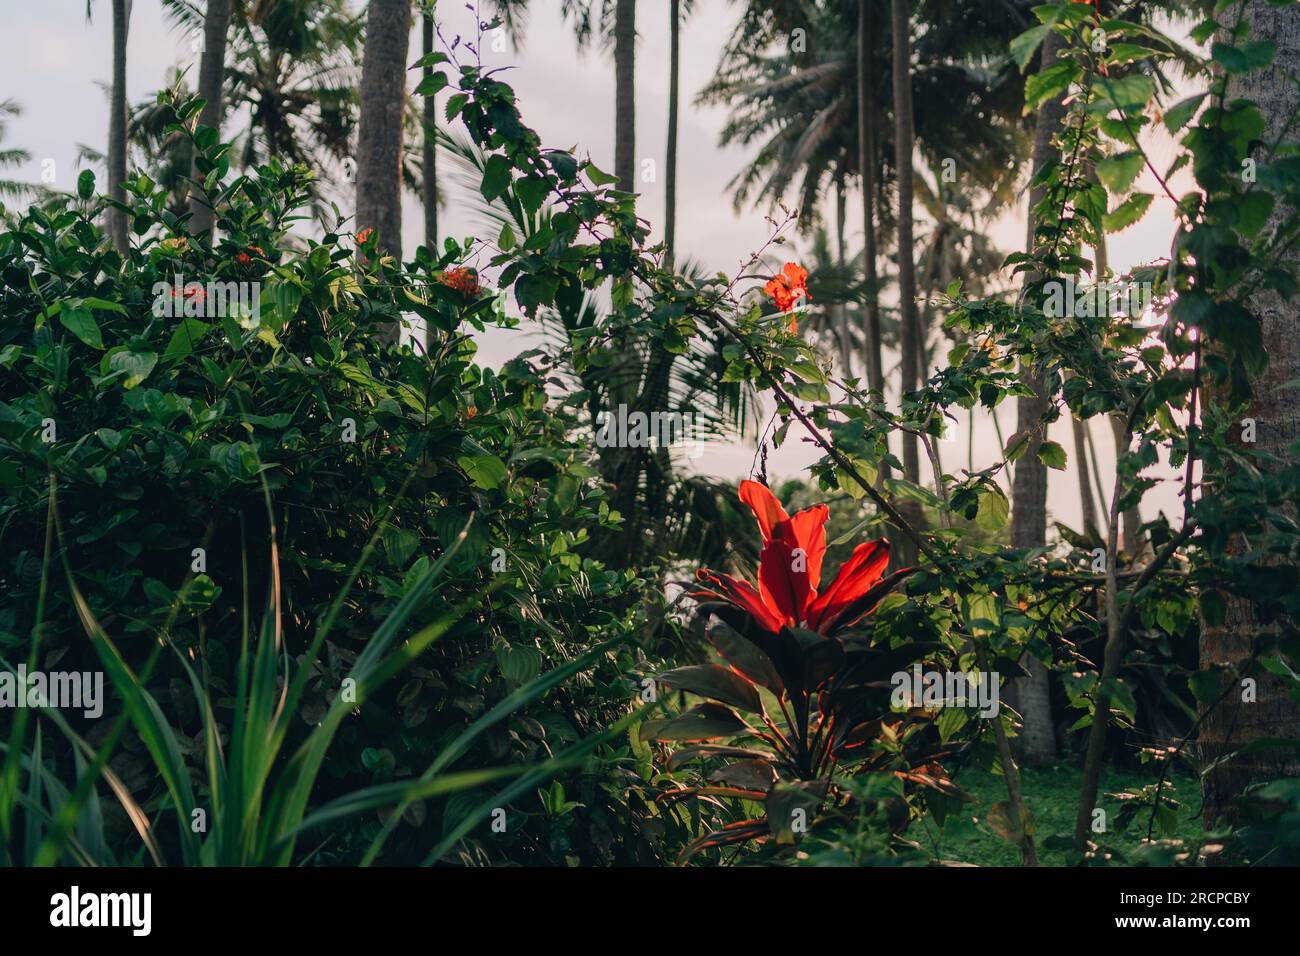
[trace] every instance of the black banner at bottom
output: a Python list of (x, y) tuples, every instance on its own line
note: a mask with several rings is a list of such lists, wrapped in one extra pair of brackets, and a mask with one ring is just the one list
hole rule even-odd
[(0, 907), (7, 939), (78, 934), (81, 943), (96, 938), (119, 945), (159, 941), (171, 943), (266, 942), (376, 943), (447, 928), (497, 945), (512, 937), (537, 946), (553, 931), (559, 944), (573, 930), (606, 923), (661, 926), (663, 917), (690, 917), (692, 940), (715, 925), (721, 942), (737, 917), (752, 928), (754, 918), (783, 939), (805, 925), (817, 941), (842, 934), (859, 938), (867, 920), (914, 927), (953, 921), (1035, 924), (1035, 913), (1068, 913), (1071, 932), (1222, 934), (1262, 929), (1275, 933), (1295, 923), (1295, 870), (1237, 869), (1000, 869), (996, 868), (864, 869), (456, 869), (425, 870), (370, 869), (216, 870), (69, 869), (4, 871)]

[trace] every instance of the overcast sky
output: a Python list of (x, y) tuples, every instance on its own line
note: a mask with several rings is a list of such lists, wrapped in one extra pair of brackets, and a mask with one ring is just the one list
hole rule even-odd
[[(13, 98), (24, 108), (24, 115), (11, 123), (3, 147), (28, 149), (34, 159), (11, 177), (39, 181), (43, 163), (53, 159), (57, 188), (71, 188), (79, 142), (103, 151), (107, 137), (106, 86), (111, 74), (111, 6), (106, 0), (93, 2), (93, 21), (86, 22), (86, 0), (0, 0), (0, 99)], [(762, 209), (733, 210), (726, 184), (747, 161), (747, 150), (718, 146), (724, 111), (694, 106), (694, 95), (708, 82), (738, 13), (729, 0), (700, 0), (682, 32), (682, 108), (679, 141), (678, 255), (731, 274), (765, 241), (769, 230)], [(559, 12), (559, 0), (534, 0), (525, 42), (519, 51), (507, 45), (498, 52), (485, 43), (484, 61), (514, 67), (505, 77), (518, 94), (525, 122), (538, 131), (545, 145), (587, 152), (605, 169), (613, 168), (613, 71), (608, 54), (598, 48), (581, 54)], [(639, 212), (660, 229), (664, 205), (662, 168), (667, 126), (667, 0), (642, 0), (638, 3), (637, 90), (637, 153), (656, 165), (654, 181), (642, 182)], [(163, 17), (160, 0), (134, 0), (128, 47), (128, 99), (135, 104), (165, 84), (176, 65), (198, 72), (190, 40)], [(1172, 203), (1149, 181), (1138, 186), (1157, 195), (1145, 220), (1110, 240), (1111, 265), (1118, 271), (1168, 254), (1173, 231)], [(732, 443), (712, 448), (691, 466), (714, 475), (736, 478), (747, 475), (755, 452), (752, 444)], [(1052, 472), (1049, 499), (1051, 517), (1077, 527), (1079, 512), (1077, 480), (1072, 466), (1068, 473)], [(786, 447), (768, 460), (772, 475), (792, 476), (819, 456), (792, 431)], [(492, 333), (482, 341), (482, 361), (495, 366), (524, 348), (525, 333)], [(996, 243), (1008, 252), (1024, 241), (1026, 208), (1023, 203), (990, 229)], [(463, 3), (441, 0), (439, 15), (445, 37), (473, 34), (473, 18)], [(976, 412), (975, 467), (984, 466), (996, 456), (996, 437), (988, 415)], [(442, 217), (443, 229), (462, 236), (475, 232), (475, 221), (458, 207), (454, 190)], [(408, 198), (404, 211), (404, 248), (418, 245), (422, 226), (418, 204)], [(957, 441), (941, 446), (945, 467), (952, 471), (966, 464), (965, 422)], [(1093, 431), (1104, 477), (1110, 474), (1112, 447), (1109, 430), (1094, 420)], [(1148, 516), (1159, 506), (1169, 513), (1179, 505), (1173, 487), (1149, 496)], [(1074, 456), (1068, 425), (1059, 421), (1050, 434)], [(1013, 407), (999, 409), (1004, 436), (1015, 430)], [(1172, 158), (1172, 144), (1165, 140), (1155, 146), (1158, 167)], [(860, 228), (849, 233), (849, 248), (861, 247)], [(418, 29), (412, 36), (411, 61), (419, 55)], [(1174, 193), (1189, 188), (1184, 174)]]

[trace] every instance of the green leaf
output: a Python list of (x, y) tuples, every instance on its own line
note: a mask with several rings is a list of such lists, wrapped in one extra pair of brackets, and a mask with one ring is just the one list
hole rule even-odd
[(1106, 215), (1103, 220), (1105, 230), (1109, 233), (1121, 231), (1141, 219), (1145, 214), (1153, 198), (1151, 193), (1135, 193), (1130, 196), (1118, 207)]
[(987, 493), (981, 495), (976, 520), (976, 524), (981, 528), (990, 532), (995, 532), (1004, 527), (1009, 515), (1009, 503), (1004, 493), (995, 485), (987, 485)]
[(509, 251), (515, 247), (517, 243), (517, 239), (513, 230), (509, 222), (503, 224), (498, 237), (498, 247), (503, 251)]
[(1046, 25), (1040, 25), (1031, 28), (1013, 39), (1010, 44), (1010, 52), (1021, 73), (1025, 71), (1034, 53), (1050, 31), (1050, 27)]
[(189, 355), (210, 329), (211, 325), (194, 318), (187, 318), (182, 320), (173, 333), (163, 354), (162, 359), (168, 362), (182, 359)]
[(95, 176), (93, 171), (89, 170), (85, 170), (80, 173), (77, 183), (77, 192), (80, 199), (85, 200), (90, 199), (94, 192), (95, 180)]
[(1118, 109), (1129, 115), (1140, 113), (1155, 93), (1154, 81), (1148, 76), (1139, 73), (1117, 78), (1099, 77), (1099, 90), (1100, 96), (1097, 103), (1090, 107), (1090, 112), (1108, 112), (1113, 109)]
[(439, 71), (431, 74), (423, 78), (416, 88), (415, 93), (421, 96), (427, 97), (436, 95), (439, 91), (448, 85), (448, 79), (443, 72)]
[(1025, 111), (1032, 112), (1043, 102), (1056, 97), (1067, 89), (1069, 85), (1081, 76), (1081, 69), (1076, 63), (1069, 61), (1061, 61), (1028, 77), (1025, 86)]
[(506, 157), (497, 153), (487, 158), (480, 190), (485, 199), (490, 202), (502, 196), (510, 185), (512, 165)]
[(1063, 447), (1055, 441), (1045, 440), (1039, 446), (1037, 453), (1038, 457), (1047, 467), (1057, 470), (1065, 470), (1067, 462), (1067, 455)]
[(465, 456), (458, 458), (458, 463), (465, 471), (474, 485), (485, 490), (491, 490), (499, 487), (505, 480), (507, 476), (507, 468), (500, 458), (490, 455)]
[(66, 329), (86, 345), (96, 349), (103, 349), (103, 342), (100, 330), (90, 310), (80, 305), (63, 308), (59, 314), (60, 321)]
[(1176, 133), (1184, 127), (1192, 118), (1207, 94), (1199, 93), (1183, 100), (1173, 106), (1164, 114), (1163, 122), (1167, 130), (1171, 133)]
[(506, 679), (516, 684), (525, 684), (533, 680), (540, 674), (543, 661), (540, 652), (532, 646), (503, 644), (498, 647), (496, 654), (499, 670)]
[(1129, 151), (1100, 160), (1094, 165), (1098, 177), (1111, 193), (1120, 194), (1126, 193), (1144, 166), (1143, 155), (1137, 151)]
[(588, 162), (583, 166), (589, 180), (597, 187), (616, 184), (619, 179), (615, 176), (604, 172), (597, 167), (592, 162)]

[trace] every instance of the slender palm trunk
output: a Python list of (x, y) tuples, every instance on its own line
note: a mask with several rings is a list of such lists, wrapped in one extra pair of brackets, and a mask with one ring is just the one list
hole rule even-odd
[[(204, 20), (204, 43), (198, 79), (198, 96), (205, 101), (199, 117), (199, 123), (219, 131), (223, 117), (223, 89), (226, 42), (231, 12), (231, 0), (208, 0)], [(210, 240), (215, 238), (215, 211), (200, 191), (192, 189), (189, 198), (189, 231), (193, 236), (208, 233)], [(190, 175), (196, 181), (201, 181), (202, 173), (195, 164)]]
[(678, 129), (679, 121), (680, 28), (680, 0), (669, 0), (670, 14), (670, 37), (668, 127), (667, 136), (665, 182), (665, 262), (671, 269), (675, 256)]
[[(1300, 738), (1300, 705), (1288, 693), (1284, 682), (1268, 671), (1257, 671), (1255, 700), (1245, 703), (1240, 688), (1229, 691), (1223, 703), (1206, 716), (1199, 738), (1206, 827), (1237, 822), (1235, 799), (1251, 784), (1273, 778), (1300, 776), (1300, 760), (1294, 747), (1266, 747), (1247, 754), (1228, 756), (1247, 744), (1267, 739), (1282, 740)], [(1253, 382), (1254, 398), (1248, 414), (1259, 424), (1254, 449), (1282, 465), (1293, 460), (1289, 451), (1300, 438), (1300, 392), (1287, 386), (1300, 378), (1300, 305), (1270, 290), (1256, 295), (1249, 304), (1261, 318), (1264, 344), (1270, 360), (1264, 372)], [(1246, 98), (1255, 102), (1266, 121), (1261, 141), (1277, 143), (1293, 125), (1296, 103), (1293, 76), (1300, 68), (1300, 21), (1289, 8), (1275, 7), (1264, 0), (1247, 0), (1246, 13), (1253, 38), (1266, 38), (1277, 43), (1276, 57), (1268, 68), (1231, 77), (1226, 99)], [(1225, 622), (1203, 628), (1200, 647), (1201, 667), (1231, 666), (1249, 658), (1258, 641), (1285, 634), (1296, 622), (1276, 620), (1244, 598), (1227, 596)], [(1269, 227), (1275, 228), (1296, 211), (1278, 206)], [(1287, 256), (1293, 269), (1300, 265), (1300, 252), (1292, 248)], [(1248, 545), (1239, 539), (1229, 549), (1239, 555)], [(1280, 520), (1294, 522), (1296, 513), (1278, 515)]]
[(871, 0), (859, 0), (857, 46), (858, 148), (862, 187), (864, 238), (864, 316), (865, 364), (868, 384), (871, 389), (883, 393), (884, 383), (876, 269), (875, 186), (876, 158), (875, 125), (877, 121), (875, 106), (875, 92), (871, 87), (872, 47), (872, 19)]
[[(112, 41), (113, 45), (108, 146), (108, 171), (109, 195), (115, 202), (126, 202), (124, 185), (127, 174), (127, 120), (126, 67), (128, 28), (130, 13), (130, 0), (112, 0)], [(117, 210), (110, 210), (107, 214), (108, 231), (115, 249), (124, 256), (128, 250), (128, 220), (126, 215)]]
[[(405, 75), (411, 25), (411, 0), (369, 0), (360, 91), (360, 116), (358, 133), (356, 223), (358, 231), (372, 227), (377, 233), (377, 247), (381, 252), (400, 259), (402, 252), (401, 172), (402, 120), (405, 98)], [(400, 333), (395, 325), (385, 329), (385, 337), (392, 342), (398, 341)]]
[[(437, 124), (436, 95), (425, 95), (423, 100), (422, 165), (423, 169), (422, 200), (424, 219), (424, 244), (432, 251), (436, 249), (438, 233), (438, 207), (436, 134)], [(426, 56), (435, 51), (435, 30), (432, 9), (426, 8), (422, 17), (422, 54)], [(425, 78), (431, 75), (434, 68), (427, 66), (423, 70)]]
[[(1120, 541), (1129, 561), (1136, 560), (1140, 546), (1139, 529), (1142, 522), (1139, 505), (1135, 504), (1122, 512), (1121, 533)], [(1108, 271), (1108, 247), (1104, 234), (1098, 242), (1094, 250), (1095, 261), (1094, 268), (1095, 282), (1103, 281)], [(1117, 464), (1125, 444), (1124, 417), (1121, 413), (1109, 419), (1115, 444)]]
[(615, 11), (615, 45), (614, 49), (615, 69), (615, 175), (619, 181), (619, 188), (626, 191), (635, 191), (635, 0), (617, 0)]
[[(1044, 432), (1042, 417), (1047, 409), (1048, 401), (1042, 379), (1031, 373), (1026, 375), (1026, 381), (1034, 391), (1034, 395), (1019, 397), (1017, 408), (1017, 430), (1034, 435), (1028, 446), (1015, 463), (1012, 491), (1011, 545), (1018, 548), (1041, 547), (1046, 541), (1047, 468), (1037, 454)], [(1020, 740), (1023, 759), (1030, 763), (1047, 763), (1055, 759), (1057, 750), (1050, 700), (1049, 674), (1044, 664), (1032, 655), (1026, 655), (1024, 662), (1029, 675), (1014, 682), (1013, 693), (1020, 706), (1024, 724)], [(1037, 117), (1031, 167), (1036, 171), (1054, 157), (1053, 137), (1061, 127), (1065, 110), (1061, 100), (1055, 98), (1041, 106)], [(1045, 187), (1037, 187), (1030, 194), (1027, 248), (1034, 248), (1035, 230), (1033, 210), (1042, 197)], [(1056, 34), (1049, 34), (1042, 47), (1042, 63), (1045, 68), (1056, 62), (1060, 41)], [(1037, 281), (1036, 277), (1028, 276), (1027, 283)]]
[(1083, 531), (1086, 535), (1095, 537), (1101, 534), (1088, 464), (1089, 460), (1086, 437), (1087, 423), (1075, 417), (1071, 417), (1075, 457), (1075, 466), (1078, 473)]
[[(905, 0), (891, 0), (891, 23), (893, 47), (892, 80), (895, 121), (895, 156), (898, 194), (897, 253), (900, 320), (900, 384), (902, 393), (913, 391), (918, 386), (921, 364), (921, 347), (916, 301), (916, 285), (913, 244), (913, 214), (914, 178), (913, 163), (914, 129), (910, 67), (910, 4)], [(915, 485), (920, 483), (919, 449), (915, 436), (905, 433), (900, 436), (902, 442), (904, 477)], [(909, 500), (900, 503), (900, 509), (912, 524), (920, 524), (923, 516), (918, 503)], [(904, 537), (899, 543), (899, 561), (908, 564), (916, 562), (915, 548)]]
[[(853, 375), (851, 335), (848, 316), (849, 312), (847, 302), (841, 302), (836, 306), (841, 372), (845, 377)], [(846, 245), (845, 241), (847, 210), (847, 200), (844, 183), (842, 179), (836, 183), (836, 207), (837, 211), (836, 230), (836, 257), (837, 265), (841, 271), (845, 273), (846, 259)]]

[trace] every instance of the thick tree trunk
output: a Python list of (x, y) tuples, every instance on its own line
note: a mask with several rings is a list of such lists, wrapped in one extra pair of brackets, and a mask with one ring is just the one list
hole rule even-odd
[(872, 0), (859, 0), (857, 42), (858, 149), (861, 169), (864, 236), (864, 283), (866, 287), (864, 303), (865, 368), (870, 389), (884, 393), (884, 383), (876, 269), (875, 189), (876, 151), (875, 131), (876, 117), (874, 93), (871, 87), (872, 43)]
[[(432, 252), (436, 251), (438, 231), (437, 151), (436, 146), (437, 112), (436, 95), (423, 96), (422, 164), (423, 168), (422, 201), (424, 220), (424, 243)], [(431, 10), (426, 10), (422, 17), (422, 54), (426, 56), (435, 51), (434, 17)], [(424, 76), (428, 77), (433, 71), (433, 67), (424, 67)]]
[[(126, 67), (128, 28), (130, 13), (130, 0), (112, 0), (112, 74), (108, 144), (108, 180), (110, 197), (117, 202), (125, 202), (126, 196), (124, 184), (127, 174), (127, 120)], [(116, 210), (110, 210), (106, 217), (109, 234), (115, 249), (124, 256), (128, 250), (128, 220), (126, 215)]]
[[(1017, 408), (1017, 431), (1030, 431), (1034, 436), (1014, 465), (1012, 495), (1011, 545), (1018, 548), (1041, 547), (1046, 541), (1047, 468), (1037, 456), (1043, 435), (1041, 419), (1049, 404), (1039, 376), (1029, 373), (1025, 378), (1035, 395), (1019, 397)], [(1047, 763), (1056, 759), (1057, 751), (1050, 701), (1050, 681), (1046, 665), (1027, 654), (1024, 662), (1029, 675), (1015, 681), (1014, 695), (1019, 704), (1024, 723), (1020, 744), (1023, 759), (1029, 763)], [(1061, 127), (1065, 110), (1060, 99), (1042, 104), (1037, 117), (1031, 167), (1035, 172), (1055, 156), (1052, 138)], [(1055, 62), (1061, 41), (1050, 32), (1042, 47), (1042, 64), (1045, 69)], [(1033, 249), (1035, 228), (1033, 210), (1043, 196), (1044, 186), (1030, 192), (1027, 247)]]
[[(1199, 740), (1201, 761), (1206, 770), (1201, 780), (1206, 827), (1234, 823), (1236, 816), (1235, 800), (1250, 784), (1274, 778), (1300, 776), (1300, 762), (1293, 748), (1270, 748), (1228, 759), (1211, 770), (1211, 764), (1246, 744), (1266, 738), (1300, 738), (1300, 706), (1289, 697), (1280, 679), (1262, 670), (1254, 676), (1257, 684), (1255, 702), (1243, 702), (1241, 689), (1236, 688), (1204, 719)], [(1249, 305), (1260, 317), (1270, 363), (1254, 384), (1254, 399), (1248, 414), (1257, 422), (1255, 449), (1283, 461), (1291, 461), (1290, 450), (1300, 436), (1300, 393), (1286, 385), (1300, 378), (1300, 304), (1269, 291), (1255, 296)], [(1300, 19), (1290, 7), (1275, 7), (1262, 0), (1248, 0), (1246, 12), (1251, 38), (1276, 42), (1276, 58), (1267, 69), (1231, 77), (1225, 99), (1245, 98), (1254, 101), (1265, 118), (1266, 130), (1259, 140), (1272, 144), (1283, 138), (1300, 109), (1300, 94), (1290, 77), (1300, 70)], [(1267, 619), (1248, 600), (1227, 596), (1227, 612), (1223, 625), (1204, 627), (1200, 645), (1201, 667), (1231, 666), (1250, 657), (1254, 642), (1280, 631), (1282, 622)], [(1298, 213), (1295, 209), (1277, 208), (1271, 226)], [(1300, 255), (1294, 248), (1287, 255), (1293, 267), (1300, 264)], [(1245, 542), (1236, 542), (1238, 551), (1246, 548)]]
[(635, 0), (617, 0), (615, 16), (615, 46), (614, 50), (615, 70), (615, 175), (619, 181), (619, 188), (625, 191), (635, 191)]
[[(223, 117), (223, 94), (224, 66), (227, 36), (231, 12), (231, 0), (208, 0), (204, 20), (204, 43), (198, 79), (198, 96), (206, 102), (199, 115), (199, 123), (219, 131)], [(192, 188), (189, 199), (189, 232), (193, 235), (209, 234), (210, 241), (215, 238), (215, 212), (204, 195)], [(191, 177), (199, 182), (202, 175), (196, 167), (192, 167)]]
[(665, 180), (665, 262), (669, 267), (673, 266), (675, 255), (678, 129), (679, 121), (680, 37), (681, 16), (680, 0), (669, 0), (670, 22), (669, 96)]
[[(900, 320), (900, 383), (902, 394), (916, 389), (920, 377), (921, 347), (917, 310), (913, 242), (913, 213), (914, 175), (913, 166), (914, 126), (910, 69), (910, 4), (905, 0), (891, 0), (891, 25), (893, 46), (892, 83), (895, 120), (895, 155), (898, 197), (897, 250)], [(915, 435), (901, 434), (904, 478), (915, 484), (920, 484), (919, 450)], [(900, 511), (916, 526), (924, 519), (919, 505), (909, 499), (900, 503)], [(907, 539), (900, 536), (897, 547), (899, 561), (908, 564), (916, 562), (915, 549)]]
[(372, 228), (376, 230), (378, 249), (400, 259), (402, 250), (401, 177), (402, 118), (405, 100), (405, 79), (411, 22), (411, 0), (369, 0), (360, 91), (360, 115), (358, 135), (356, 224), (358, 229)]

